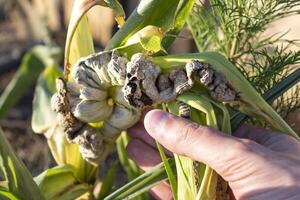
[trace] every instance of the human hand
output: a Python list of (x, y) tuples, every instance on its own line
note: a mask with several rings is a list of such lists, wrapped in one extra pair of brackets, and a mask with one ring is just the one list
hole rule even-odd
[[(129, 130), (132, 139), (127, 148), (128, 154), (140, 167), (146, 171), (161, 162), (159, 154), (156, 148), (154, 138), (168, 150), (180, 155), (186, 156), (209, 165), (228, 182), (233, 194), (236, 199), (275, 200), (296, 200), (300, 199), (300, 143), (294, 139), (288, 136), (271, 132), (266, 130), (244, 125), (234, 132), (234, 136), (230, 136), (215, 130), (205, 127), (199, 125), (159, 110), (151, 110), (145, 117), (144, 122), (139, 123)], [(172, 199), (172, 195), (170, 187), (167, 183), (163, 183), (152, 188), (151, 192), (156, 199)], [(167, 154), (172, 155), (168, 151)]]

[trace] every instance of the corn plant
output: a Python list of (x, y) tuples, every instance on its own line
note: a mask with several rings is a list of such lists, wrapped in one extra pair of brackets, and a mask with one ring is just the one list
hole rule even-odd
[[(5, 181), (0, 187), (0, 197), (15, 199), (55, 199), (144, 199), (149, 198), (142, 194), (161, 181), (168, 179), (172, 188), (174, 199), (229, 199), (227, 192), (227, 183), (209, 166), (180, 155), (175, 155), (171, 158), (167, 158), (161, 146), (157, 144), (163, 163), (144, 174), (126, 155), (125, 147), (129, 139), (125, 132), (140, 119), (143, 108), (149, 106), (160, 108), (175, 115), (186, 118), (199, 124), (213, 128), (229, 134), (248, 117), (262, 120), (273, 129), (299, 139), (298, 135), (293, 130), (269, 104), (298, 82), (300, 70), (296, 70), (289, 76), (278, 81), (264, 92), (264, 97), (256, 90), (240, 71), (239, 62), (234, 58), (238, 44), (231, 48), (233, 53), (229, 56), (220, 49), (190, 54), (168, 55), (167, 50), (182, 29), (187, 19), (195, 14), (193, 8), (200, 6), (192, 0), (143, 0), (132, 14), (124, 22), (124, 13), (121, 5), (116, 0), (75, 0), (67, 35), (64, 58), (64, 72), (59, 69), (56, 57), (52, 54), (40, 58), (37, 66), (44, 65), (37, 81), (33, 106), (32, 127), (35, 132), (43, 134), (48, 139), (48, 144), (57, 166), (47, 170), (33, 179), (27, 170), (12, 152), (6, 141), (1, 139), (1, 161)], [(94, 6), (108, 6), (114, 10), (120, 28), (110, 41), (104, 51), (95, 53), (91, 33), (89, 29), (86, 13)], [(116, 161), (104, 178), (99, 194), (93, 195), (94, 185), (97, 180), (97, 173), (108, 156), (115, 147), (118, 149), (119, 159), (131, 181), (119, 190), (112, 191), (112, 182), (117, 164)], [(12, 94), (18, 87), (13, 85), (4, 95)], [(195, 35), (199, 51), (203, 45)], [(22, 177), (22, 181), (18, 182), (16, 177)], [(197, 30), (191, 26), (193, 33)], [(7, 102), (6, 96), (2, 102)]]

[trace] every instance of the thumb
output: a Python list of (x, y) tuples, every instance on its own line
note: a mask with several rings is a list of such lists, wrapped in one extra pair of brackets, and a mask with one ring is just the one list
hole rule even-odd
[(231, 161), (237, 162), (239, 155), (246, 157), (250, 154), (255, 155), (257, 151), (264, 151), (263, 147), (253, 141), (245, 139), (240, 139), (230, 136), (218, 131), (202, 126), (179, 117), (177, 117), (166, 112), (158, 110), (151, 110), (146, 116), (144, 121), (147, 132), (167, 149), (177, 154), (186, 156), (209, 165), (219, 173), (222, 175), (225, 169), (226, 164), (232, 164)]

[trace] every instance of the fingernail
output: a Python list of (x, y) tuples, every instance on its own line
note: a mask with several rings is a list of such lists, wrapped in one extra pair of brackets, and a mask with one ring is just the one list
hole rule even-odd
[(144, 122), (145, 127), (149, 134), (151, 135), (156, 134), (156, 135), (161, 133), (160, 132), (164, 126), (162, 125), (164, 124), (166, 119), (168, 118), (169, 114), (166, 112), (159, 110), (153, 110), (149, 112), (148, 112), (145, 117)]

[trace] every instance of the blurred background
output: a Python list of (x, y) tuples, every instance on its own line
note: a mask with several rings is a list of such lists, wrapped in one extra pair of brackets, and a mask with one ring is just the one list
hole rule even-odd
[[(54, 42), (63, 49), (66, 35), (68, 22), (72, 7), (73, 0), (0, 0), (0, 95), (2, 93), (20, 65), (23, 56), (25, 52), (35, 45), (45, 42)], [(34, 84), (32, 86), (21, 99), (17, 105), (10, 109), (6, 116), (0, 121), (0, 125), (19, 156), (35, 176), (51, 163), (51, 159), (45, 138), (39, 134), (34, 134), (31, 128), (32, 100), (33, 100)], [(114, 15), (110, 9), (98, 6), (94, 8), (88, 13), (89, 21), (93, 34), (96, 50), (99, 51), (104, 48), (111, 37), (118, 29), (114, 19)], [(284, 37), (291, 40), (300, 38), (300, 14), (277, 21), (268, 28), (265, 34), (271, 35), (277, 32), (289, 31)], [(196, 48), (189, 30), (185, 28), (170, 49), (170, 53), (178, 53), (195, 52)], [(128, 17), (138, 4), (140, 0), (122, 0), (121, 2)], [(290, 124), (294, 125), (295, 129), (300, 131), (300, 119), (299, 110), (288, 115), (287, 119)], [(299, 48), (295, 46), (292, 48)]]

